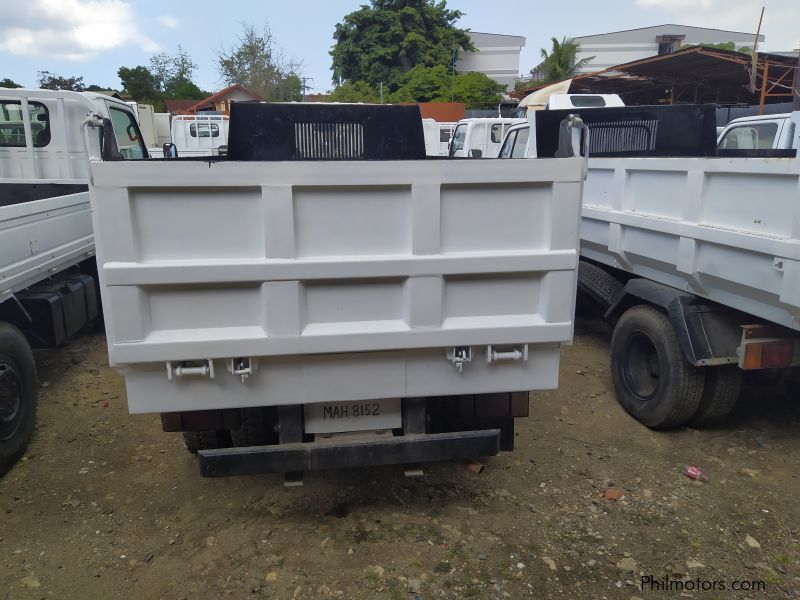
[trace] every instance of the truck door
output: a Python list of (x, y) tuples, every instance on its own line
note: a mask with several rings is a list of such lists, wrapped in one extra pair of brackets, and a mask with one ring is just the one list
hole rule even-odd
[(107, 101), (107, 106), (114, 133), (115, 140), (119, 151), (125, 160), (139, 160), (148, 158), (148, 155), (143, 137), (137, 121), (133, 113), (128, 109), (113, 103)]

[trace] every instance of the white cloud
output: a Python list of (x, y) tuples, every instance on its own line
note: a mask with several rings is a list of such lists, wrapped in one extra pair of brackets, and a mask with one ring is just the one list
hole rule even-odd
[(160, 47), (137, 28), (134, 12), (130, 4), (122, 0), (27, 0), (27, 2), (14, 2), (3, 7), (3, 20), (0, 26), (0, 49), (19, 56), (58, 58), (69, 60), (86, 60), (108, 50), (133, 45), (149, 52), (156, 52)]
[(158, 23), (164, 27), (170, 29), (176, 29), (179, 25), (179, 20), (171, 15), (162, 15), (157, 18)]
[(697, 9), (707, 10), (713, 6), (714, 0), (636, 0), (636, 3), (640, 6), (647, 8), (652, 7), (670, 10)]

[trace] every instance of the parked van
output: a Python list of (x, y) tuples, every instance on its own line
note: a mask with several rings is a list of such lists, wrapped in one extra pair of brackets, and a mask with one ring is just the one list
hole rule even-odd
[(497, 158), (506, 131), (515, 124), (525, 122), (525, 119), (503, 118), (470, 118), (459, 121), (450, 140), (448, 156), (455, 157)]

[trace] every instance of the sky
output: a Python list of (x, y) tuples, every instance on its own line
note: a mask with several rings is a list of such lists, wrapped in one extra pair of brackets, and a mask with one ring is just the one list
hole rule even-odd
[[(235, 45), (243, 20), (258, 26), (267, 23), (284, 55), (301, 63), (310, 91), (323, 92), (332, 88), (329, 52), (336, 23), (368, 0), (305, 0), (292, 2), (269, 0), (230, 0), (213, 2), (201, 0), (0, 0), (0, 79), (8, 77), (25, 86), (35, 87), (37, 71), (45, 70), (66, 76), (84, 76), (84, 82), (117, 89), (121, 86), (116, 74), (119, 66), (147, 65), (150, 55), (161, 50), (173, 54), (180, 43), (198, 65), (195, 80), (202, 89), (214, 91), (223, 87), (215, 66), (216, 51)], [(788, 51), (800, 46), (800, 0), (574, 0), (564, 3), (536, 0), (448, 0), (448, 7), (465, 13), (457, 25), (475, 31), (520, 35), (527, 39), (521, 55), (520, 71), (526, 73), (539, 62), (539, 48), (549, 46), (550, 37), (573, 37), (669, 23), (751, 32), (755, 31), (761, 6), (767, 5), (762, 32), (767, 38), (761, 50)]]

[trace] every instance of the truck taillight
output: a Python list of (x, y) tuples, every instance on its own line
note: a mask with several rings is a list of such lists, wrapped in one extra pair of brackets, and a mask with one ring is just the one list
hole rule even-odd
[(746, 344), (745, 349), (745, 354), (742, 366), (745, 370), (786, 367), (791, 365), (793, 361), (794, 349), (794, 343), (790, 340), (776, 340), (774, 341), (754, 342)]

